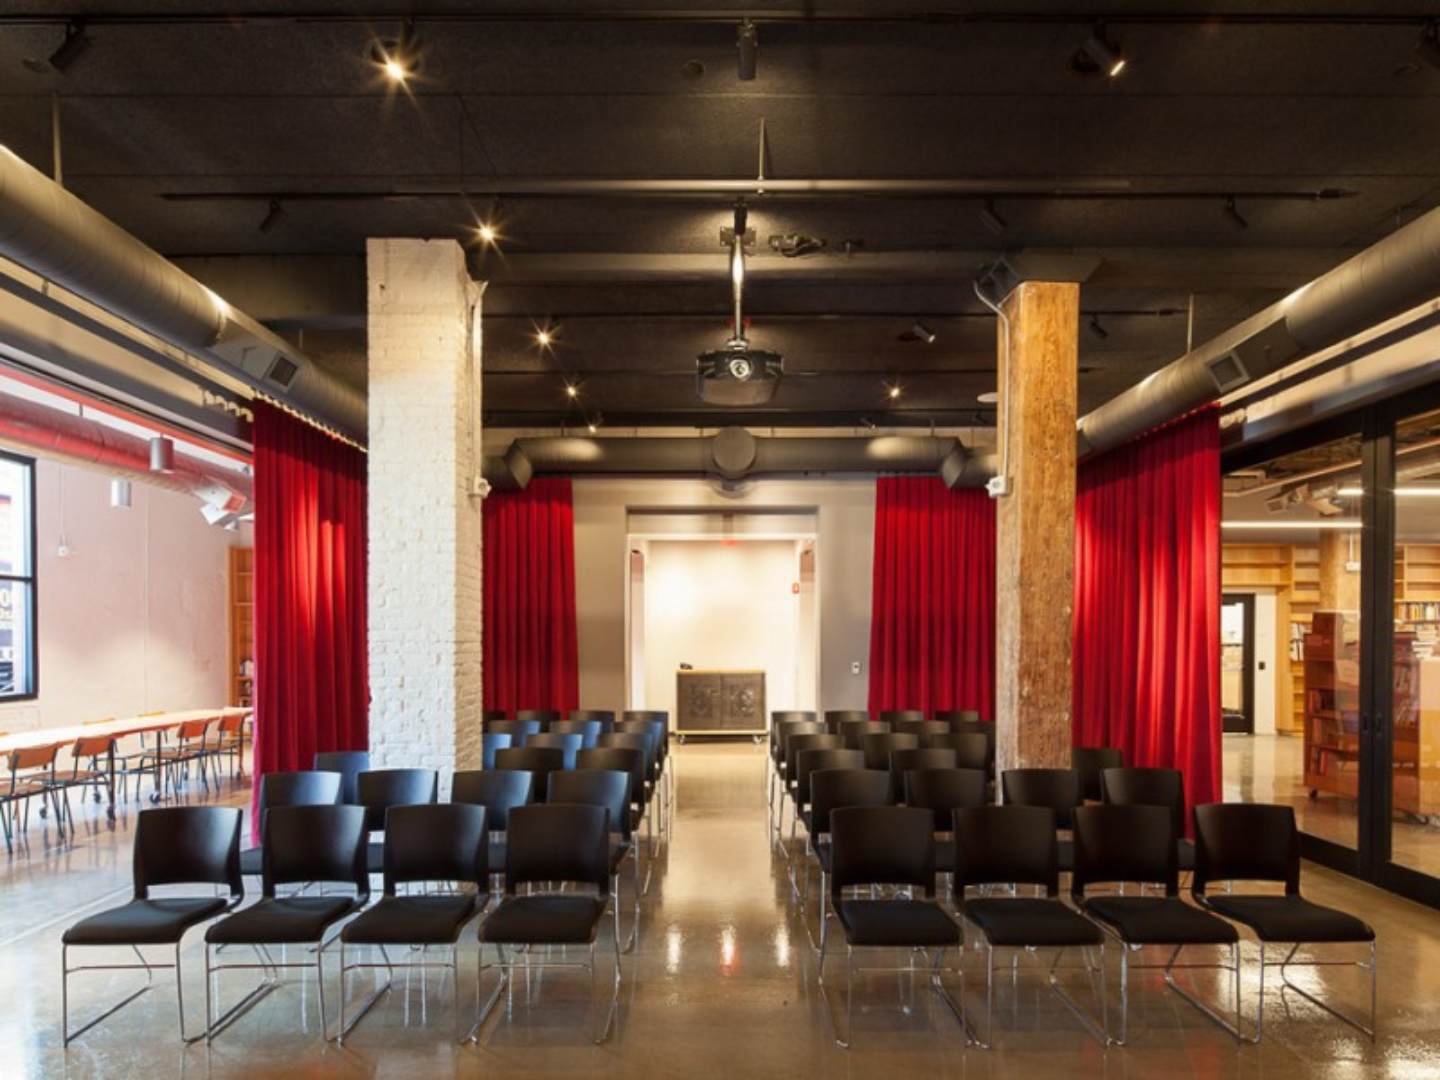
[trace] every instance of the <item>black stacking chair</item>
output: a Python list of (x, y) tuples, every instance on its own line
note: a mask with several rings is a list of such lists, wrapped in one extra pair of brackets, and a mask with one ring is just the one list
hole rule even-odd
[[(613, 733), (602, 737), (602, 743), (609, 741), (615, 745), (602, 745), (593, 750), (582, 750), (577, 757), (577, 770), (595, 769), (627, 772), (631, 777), (630, 794), (629, 829), (632, 837), (646, 814), (643, 801), (646, 762), (642, 739), (637, 735)], [(642, 882), (642, 893), (646, 888)], [(651, 853), (647, 851), (647, 872), (648, 857)]]
[(903, 730), (901, 724), (908, 722), (923, 722), (927, 718), (924, 710), (912, 709), (879, 710), (877, 718), (892, 725), (893, 730), (899, 731)]
[[(832, 812), (838, 808), (853, 806), (886, 806), (892, 803), (889, 775), (883, 771), (850, 767), (835, 769), (821, 769), (812, 773), (809, 778), (811, 807), (808, 823), (807, 848), (820, 869), (819, 916), (820, 927), (819, 946), (806, 921), (807, 932), (813, 948), (822, 948), (827, 931), (828, 879), (831, 867), (830, 825)], [(804, 887), (801, 891), (802, 903), (808, 898), (808, 860), (804, 867)]]
[[(1212, 804), (1195, 807), (1196, 863), (1191, 885), (1193, 898), (1206, 909), (1248, 928), (1258, 939), (1260, 966), (1254, 1042), (1261, 1040), (1266, 972), (1270, 945), (1288, 946), (1278, 964), (1282, 985), (1374, 1040), (1376, 1029), (1376, 955), (1374, 931), (1367, 923), (1348, 913), (1308, 901), (1301, 896), (1299, 842), (1293, 807), (1259, 804)], [(1370, 1026), (1335, 1008), (1290, 980), (1287, 968), (1292, 967), (1352, 966), (1370, 970)], [(1295, 959), (1305, 945), (1352, 945), (1369, 946), (1369, 963), (1337, 960)], [(1266, 882), (1283, 884), (1283, 893), (1210, 892), (1212, 883), (1239, 881)]]
[(514, 713), (514, 720), (521, 722), (538, 722), (540, 726), (537, 731), (546, 731), (551, 722), (561, 719), (563, 714), (560, 710), (550, 709), (516, 709)]
[(890, 754), (890, 770), (895, 803), (903, 802), (905, 794), (905, 774), (910, 771), (922, 769), (947, 769), (957, 767), (957, 755), (953, 750), (945, 749), (897, 749)]
[[(257, 803), (256, 821), (263, 822), (267, 809), (280, 806), (313, 805), (335, 805), (340, 803), (344, 778), (341, 774), (327, 771), (289, 771), (261, 775)], [(262, 871), (262, 848), (258, 845), (240, 852), (241, 872), (247, 875), (260, 875)]]
[(356, 779), (361, 772), (371, 771), (371, 760), (369, 751), (359, 751), (337, 751), (319, 752), (314, 755), (312, 766), (315, 771), (337, 772), (342, 776), (340, 803), (353, 805), (358, 803)]
[[(868, 710), (862, 709), (825, 710), (822, 718), (827, 731), (833, 734), (841, 733), (843, 725), (854, 722), (863, 721), (870, 722), (871, 718)], [(885, 730), (889, 730), (888, 723)]]
[(614, 710), (589, 709), (575, 709), (570, 711), (568, 719), (572, 721), (600, 721), (600, 733), (612, 731), (616, 717)]
[[(453, 981), (456, 1039), (460, 1041), (459, 977), (456, 945), (463, 928), (489, 904), (489, 882), (487, 813), (483, 806), (464, 803), (394, 806), (387, 813), (384, 850), (384, 889), (382, 899), (345, 925), (341, 932), (341, 989), (339, 1043), (393, 985), (395, 967), (448, 970)], [(387, 978), (347, 1020), (348, 978), (352, 970), (386, 968)], [(351, 961), (350, 952), (355, 945), (378, 949), (383, 963)], [(391, 958), (386, 946), (420, 947), (419, 959), (408, 963)], [(429, 961), (424, 950), (431, 946), (449, 946), (448, 961)], [(413, 891), (416, 886), (426, 886), (426, 891)]]
[(819, 718), (814, 710), (772, 710), (770, 714), (771, 732), (775, 731), (781, 723), (798, 721), (809, 722), (816, 722)]
[(504, 864), (505, 840), (509, 812), (515, 807), (528, 804), (531, 800), (533, 779), (529, 771), (493, 769), (461, 770), (452, 775), (451, 802), (456, 803), (483, 806), (486, 811), (486, 823), (490, 835), (487, 860), (492, 873), (502, 872)]
[[(812, 794), (810, 780), (814, 773), (821, 770), (849, 769), (858, 770), (864, 768), (864, 758), (860, 751), (834, 747), (827, 747), (818, 749), (802, 750), (795, 755), (795, 779), (793, 794), (796, 810), (792, 823), (796, 820), (803, 822), (807, 829), (811, 829), (810, 808)], [(792, 841), (797, 834), (792, 829)]]
[(1193, 841), (1185, 837), (1186, 805), (1183, 773), (1174, 769), (1129, 766), (1103, 769), (1101, 773), (1101, 790), (1104, 803), (1119, 805), (1158, 805), (1170, 808), (1175, 826), (1179, 869), (1184, 873), (1194, 870), (1195, 850)]
[(596, 747), (598, 738), (604, 729), (604, 723), (599, 717), (585, 718), (576, 718), (572, 715), (570, 719), (553, 721), (548, 730), (551, 735), (578, 734), (581, 738), (581, 749), (592, 749)]
[(644, 735), (646, 740), (647, 769), (644, 799), (647, 806), (653, 808), (651, 820), (647, 822), (647, 842), (654, 844), (654, 832), (663, 832), (666, 826), (666, 809), (669, 799), (666, 783), (666, 761), (668, 754), (668, 714), (662, 711), (650, 710), (627, 710), (615, 724), (616, 733), (638, 733)]
[[(1120, 945), (1120, 1034), (1111, 1041), (1124, 1046), (1128, 1039), (1129, 975), (1131, 968), (1161, 968), (1166, 984), (1210, 1019), (1239, 1039), (1240, 1007), (1239, 936), (1231, 924), (1180, 899), (1174, 820), (1167, 807), (1147, 805), (1079, 807), (1075, 813), (1075, 867), (1071, 883), (1072, 902), (1086, 915), (1099, 924)], [(1176, 982), (1174, 971), (1196, 968), (1228, 971), (1233, 985), (1233, 1023)], [(1186, 946), (1229, 949), (1229, 964), (1201, 963), (1177, 964)], [(1131, 964), (1130, 955), (1151, 946), (1163, 946), (1171, 951), (1163, 964)], [(1090, 886), (1127, 886), (1162, 886), (1163, 893), (1085, 894)]]
[(932, 719), (945, 722), (950, 726), (952, 731), (960, 732), (966, 729), (956, 725), (982, 722), (978, 710), (968, 709), (966, 710), (937, 710), (932, 713)]
[(889, 771), (891, 754), (896, 750), (919, 749), (919, 739), (917, 735), (895, 732), (877, 733), (865, 734), (861, 740), (861, 748), (865, 756), (865, 767)]
[(550, 773), (564, 770), (565, 756), (563, 749), (553, 747), (524, 747), (499, 750), (496, 755), (496, 769), (526, 771), (532, 774), (531, 803), (542, 802), (548, 789), (548, 779)]
[[(1073, 827), (1073, 810), (1082, 803), (1079, 776), (1073, 769), (1045, 768), (1006, 769), (1001, 776), (1002, 800), (1007, 805), (1048, 808), (1054, 812), (1057, 829), (1068, 833)], [(1067, 836), (1059, 840), (1059, 870), (1067, 872), (1073, 868), (1073, 843)]]
[[(526, 748), (559, 748), (563, 755), (562, 769), (569, 770), (574, 768), (576, 755), (584, 747), (584, 734), (577, 732), (560, 732), (546, 731), (530, 737), (526, 743)], [(564, 721), (557, 721), (554, 723), (564, 723)]]
[(916, 735), (919, 739), (922, 748), (928, 745), (928, 738), (940, 735), (946, 735), (950, 733), (949, 725), (945, 722), (926, 719), (907, 719), (894, 724), (892, 730), (899, 732)]
[[(366, 771), (357, 777), (357, 803), (367, 809), (368, 829), (372, 832), (384, 831), (386, 811), (392, 806), (436, 803), (438, 796), (438, 773), (433, 769), (395, 768)], [(377, 842), (369, 844), (367, 860), (370, 872), (379, 874), (383, 869), (383, 844)]]
[[(132, 870), (133, 892), (130, 902), (87, 917), (67, 928), (62, 936), (62, 1040), (66, 1045), (152, 988), (154, 970), (174, 969), (181, 1040), (192, 1044), (206, 1035), (186, 1035), (181, 942), (187, 930), (236, 908), (244, 898), (239, 859), (241, 811), (232, 807), (184, 806), (142, 810), (136, 820)], [(146, 984), (72, 1032), (69, 1025), (68, 984), (70, 976), (82, 971), (111, 970), (127, 967), (146, 971)], [(131, 965), (106, 964), (69, 966), (71, 949), (130, 947), (141, 962)], [(145, 959), (141, 946), (173, 946), (174, 964), (154, 964)], [(205, 886), (188, 896), (151, 897), (152, 888), (184, 885)], [(217, 887), (228, 889), (228, 895), (218, 895)]]
[(788, 796), (792, 811), (792, 840), (796, 832), (796, 819), (801, 808), (794, 798), (797, 772), (797, 758), (800, 753), (811, 750), (830, 749), (843, 749), (842, 742), (839, 736), (826, 733), (813, 734), (807, 733), (787, 733), (784, 746), (783, 775), (780, 808), (780, 820), (783, 826), (784, 805)]
[(989, 742), (983, 734), (974, 732), (966, 733), (947, 732), (943, 734), (931, 735), (922, 740), (922, 747), (932, 749), (950, 749), (956, 754), (956, 768), (975, 769), (987, 772), (993, 762)]
[(904, 775), (905, 790), (904, 803), (909, 806), (930, 810), (934, 817), (937, 874), (952, 875), (954, 870), (953, 813), (956, 809), (983, 805), (986, 800), (987, 777), (983, 769), (956, 768), (924, 768), (907, 771)]
[[(963, 1024), (963, 1011), (940, 981), (945, 951), (951, 947), (963, 948), (962, 927), (932, 898), (935, 882), (933, 817), (928, 811), (903, 807), (839, 807), (830, 814), (831, 855), (830, 902), (847, 946), (846, 1019), (843, 1033), (830, 1006), (824, 975), (828, 936), (823, 934), (817, 976), (838, 1046), (848, 1048), (851, 1040), (855, 949), (862, 948), (925, 950), (931, 953), (931, 986)], [(906, 887), (909, 891), (875, 895), (878, 887)], [(849, 889), (861, 889), (860, 895), (846, 895)], [(878, 970), (914, 970), (904, 967)]]
[(772, 765), (769, 804), (770, 815), (774, 819), (777, 836), (783, 828), (784, 791), (786, 779), (785, 768), (787, 743), (790, 738), (800, 735), (826, 734), (826, 725), (820, 721), (781, 721), (772, 731)]
[(508, 749), (515, 745), (515, 736), (509, 733), (486, 732), (482, 736), (482, 769), (495, 769), (495, 754), (502, 749)]
[(506, 709), (497, 709), (495, 710), (482, 710), (482, 725), (488, 725), (488, 722), (507, 719), (509, 715)]
[(1103, 798), (1101, 775), (1103, 770), (1121, 767), (1125, 764), (1122, 749), (1106, 747), (1073, 747), (1071, 751), (1071, 768), (1079, 774), (1082, 800), (1090, 802), (1101, 802)]
[(986, 738), (989, 767), (993, 779), (996, 758), (995, 741), (996, 727), (994, 723), (977, 719), (951, 720), (951, 731), (956, 734), (981, 734)]
[[(1057, 950), (1047, 976), (1052, 989), (1103, 1046), (1109, 1040), (1104, 987), (1104, 935), (1097, 926), (1060, 901), (1055, 811), (1043, 806), (1002, 805), (961, 809), (954, 812), (955, 869), (954, 890), (958, 909), (964, 920), (977, 929), (985, 942), (986, 1025), (983, 1039), (962, 1013), (968, 1036), (981, 1048), (991, 1049), (993, 1033), (993, 997), (995, 950), (1002, 948), (1030, 951), (1044, 948)], [(1056, 973), (1066, 948), (1100, 948), (1098, 999), (1100, 1015), (1098, 1023), (1063, 988)], [(970, 895), (967, 889), (1035, 885), (1044, 891), (1042, 896)], [(1086, 975), (1096, 975), (1086, 959)]]
[(863, 749), (863, 737), (868, 734), (889, 734), (892, 726), (887, 722), (871, 721), (868, 717), (862, 716), (858, 718), (841, 719), (837, 724), (838, 732), (844, 741), (845, 747), (849, 749)]
[[(504, 898), (481, 923), (478, 933), (481, 957), (477, 972), (477, 992), (487, 969), (483, 956), (487, 945), (495, 945), (500, 975), (494, 990), (483, 1006), (469, 1037), (480, 1043), (485, 1023), (511, 983), (512, 960), (505, 947), (546, 945), (587, 946), (590, 963), (551, 962), (532, 949), (525, 953), (525, 967), (582, 967), (595, 975), (595, 942), (609, 902), (611, 874), (609, 813), (602, 807), (572, 804), (541, 804), (514, 808), (510, 817)], [(617, 910), (613, 938), (615, 974), (612, 995), (605, 1022), (594, 1042), (601, 1043), (608, 1037), (616, 1013), (621, 973), (621, 959)], [(565, 884), (593, 888), (593, 896), (576, 888), (560, 890)]]
[[(329, 1040), (322, 964), (326, 948), (335, 938), (325, 939), (328, 929), (361, 909), (369, 899), (369, 874), (366, 863), (367, 809), (359, 805), (273, 807), (268, 811), (262, 824), (263, 873), (262, 899), (214, 923), (205, 933), (207, 1037), (213, 1039), (279, 986), (281, 968), (314, 968), (316, 975), (322, 1035)], [(230, 969), (264, 971), (263, 980), (223, 1013), (217, 1017), (217, 974)], [(353, 891), (280, 895), (279, 886), (302, 883), (347, 885)], [(255, 949), (260, 963), (216, 963), (218, 951), (247, 945)], [(275, 960), (268, 950), (273, 945), (314, 948), (314, 960)]]
[(639, 872), (639, 859), (634, 847), (629, 809), (632, 796), (632, 773), (628, 770), (577, 769), (571, 772), (552, 773), (549, 778), (548, 802), (600, 806), (610, 813), (611, 889), (618, 925), (620, 898), (620, 869), (627, 857), (631, 858), (634, 895), (633, 920), (631, 930), (622, 947), (622, 952), (629, 952), (633, 948), (638, 931), (642, 883)]
[(510, 735), (512, 747), (523, 747), (530, 736), (541, 733), (543, 726), (539, 719), (509, 719), (484, 722), (483, 735)]

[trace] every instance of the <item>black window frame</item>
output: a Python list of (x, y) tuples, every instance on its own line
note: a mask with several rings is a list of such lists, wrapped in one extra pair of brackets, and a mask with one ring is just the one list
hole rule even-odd
[[(0, 449), (0, 459), (18, 464), (26, 470), (28, 491), (26, 499), (28, 518), (25, 534), (28, 545), (27, 562), (29, 574), (0, 572), (0, 583), (18, 583), (26, 586), (27, 605), (24, 622), (28, 635), (25, 652), (29, 660), (28, 689), (7, 693), (0, 689), (0, 704), (35, 700), (39, 696), (38, 559), (37, 523), (36, 458)], [(21, 681), (14, 678), (16, 685)]]

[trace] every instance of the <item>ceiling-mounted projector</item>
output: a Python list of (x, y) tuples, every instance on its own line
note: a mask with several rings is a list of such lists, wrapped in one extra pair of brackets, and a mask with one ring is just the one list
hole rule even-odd
[(722, 405), (755, 405), (771, 401), (783, 369), (783, 358), (776, 353), (752, 349), (743, 338), (730, 340), (723, 349), (701, 354), (698, 359), (697, 390), (703, 401)]
[(745, 206), (737, 204), (733, 231), (722, 230), (721, 241), (731, 248), (731, 270), (735, 336), (728, 341), (723, 349), (703, 353), (698, 357), (697, 390), (701, 400), (714, 404), (738, 406), (762, 404), (771, 400), (783, 370), (783, 360), (778, 353), (752, 349), (745, 337), (743, 316), (744, 246), (747, 238)]

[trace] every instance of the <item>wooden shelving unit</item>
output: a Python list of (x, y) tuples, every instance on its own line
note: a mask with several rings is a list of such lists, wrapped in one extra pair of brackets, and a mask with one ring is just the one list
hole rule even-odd
[[(1305, 703), (1304, 672), (1300, 642), (1310, 629), (1310, 619), (1319, 601), (1319, 552), (1316, 546), (1280, 544), (1227, 544), (1222, 546), (1222, 587), (1224, 591), (1243, 591), (1257, 587), (1274, 589), (1277, 601), (1277, 641), (1282, 644), (1277, 660), (1276, 684), (1277, 692), (1276, 724), (1279, 731), (1297, 733), (1304, 729)], [(1294, 644), (1287, 649), (1282, 645), (1293, 640)]]
[(1354, 637), (1354, 625), (1348, 627), (1345, 612), (1315, 612), (1311, 619), (1311, 631), (1305, 635), (1303, 664), (1304, 706), (1304, 782), (1312, 798), (1323, 792), (1354, 799), (1358, 795), (1360, 737), (1358, 660), (1356, 643), (1346, 641), (1347, 632)]
[(254, 645), (254, 609), (253, 548), (236, 547), (229, 549), (228, 569), (230, 706), (253, 706)]

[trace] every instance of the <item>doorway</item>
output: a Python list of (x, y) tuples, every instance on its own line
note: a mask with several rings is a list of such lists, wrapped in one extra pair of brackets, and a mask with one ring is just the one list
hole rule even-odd
[(1221, 616), (1221, 702), (1224, 734), (1253, 735), (1255, 730), (1255, 599), (1253, 595), (1235, 593), (1222, 595)]

